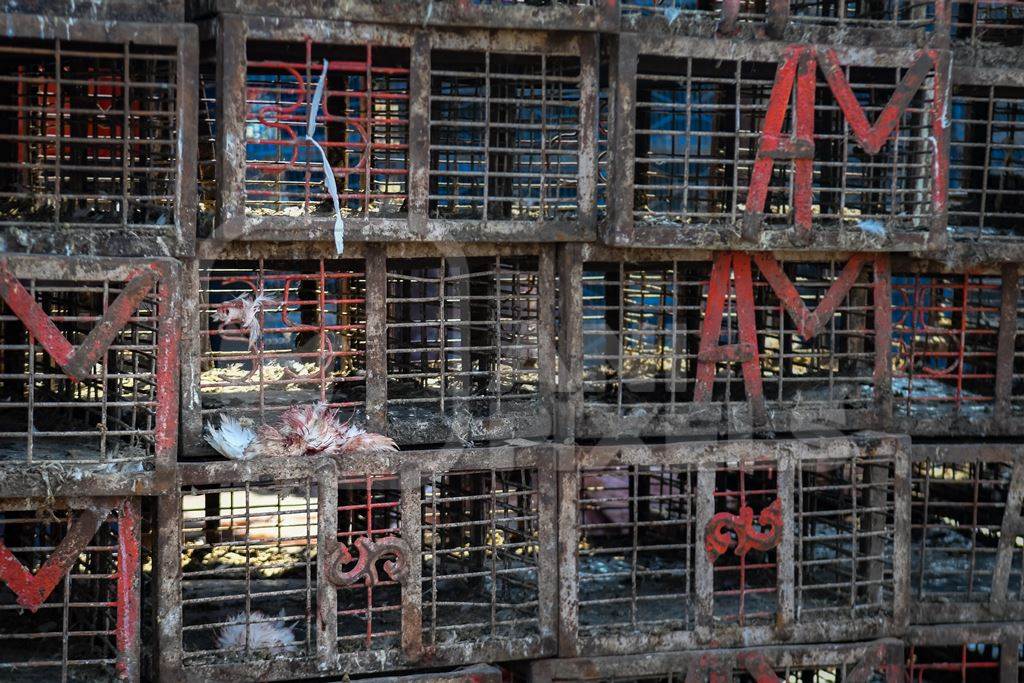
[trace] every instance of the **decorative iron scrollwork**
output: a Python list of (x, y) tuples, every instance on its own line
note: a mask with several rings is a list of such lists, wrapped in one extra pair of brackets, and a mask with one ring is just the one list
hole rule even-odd
[[(347, 546), (341, 545), (329, 553), (326, 562), (326, 578), (335, 586), (346, 587), (364, 578), (367, 586), (376, 585), (380, 580), (377, 573), (377, 564), (380, 559), (391, 556), (395, 559), (385, 561), (383, 567), (388, 577), (404, 585), (408, 578), (411, 550), (405, 541), (395, 536), (387, 536), (376, 539), (365, 536), (356, 539), (354, 545), (357, 556), (355, 559)], [(354, 562), (355, 566), (347, 571), (343, 568)]]
[(783, 524), (780, 499), (776, 499), (773, 503), (763, 510), (758, 517), (757, 522), (764, 531), (758, 531), (754, 526), (754, 512), (749, 506), (742, 507), (738, 515), (726, 512), (716, 514), (707, 525), (705, 536), (705, 549), (712, 564), (735, 545), (734, 554), (741, 558), (751, 549), (766, 551), (775, 547), (780, 543)]

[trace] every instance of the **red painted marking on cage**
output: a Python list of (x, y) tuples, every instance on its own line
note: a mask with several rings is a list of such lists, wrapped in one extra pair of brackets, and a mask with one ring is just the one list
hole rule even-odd
[[(874, 123), (870, 124), (845, 75), (834, 50), (817, 51), (808, 46), (799, 45), (786, 48), (774, 82), (751, 176), (745, 208), (745, 222), (758, 224), (763, 215), (775, 160), (789, 159), (794, 162), (793, 219), (799, 235), (809, 236), (813, 217), (813, 176), (814, 114), (817, 65), (819, 61), (831, 91), (860, 145), (870, 154), (877, 154), (896, 130), (911, 101), (933, 68), (936, 75), (931, 113), (933, 132), (936, 182), (933, 202), (937, 211), (945, 207), (945, 194), (942, 188), (947, 172), (946, 146), (944, 142), (949, 120), (944, 90), (940, 90), (942, 78), (939, 53), (934, 50), (920, 51)], [(795, 90), (794, 133), (788, 137), (782, 136), (782, 128)]]
[(724, 655), (704, 654), (695, 662), (689, 665), (684, 683), (729, 683), (732, 679), (732, 661)]
[[(874, 124), (870, 125), (862, 108), (851, 88), (834, 49), (819, 51), (819, 56), (822, 61), (822, 69), (831, 90), (858, 142), (869, 154), (877, 154), (897, 127), (899, 122), (917, 91), (922, 85), (929, 72), (936, 66), (934, 51), (920, 51), (903, 79), (896, 87), (889, 101), (880, 113)], [(798, 89), (798, 103), (802, 94)]]
[[(139, 512), (136, 505), (129, 499), (125, 499), (119, 509), (117, 575), (118, 579), (117, 586), (118, 596), (116, 625), (115, 629), (118, 652), (122, 655), (129, 652), (138, 637), (140, 614), (139, 570), (140, 564), (140, 545), (138, 535), (140, 524)], [(119, 656), (116, 666), (119, 675), (127, 679), (129, 674), (129, 665), (124, 656)]]
[[(759, 426), (767, 423), (757, 343), (750, 255), (743, 253), (722, 252), (716, 256), (709, 281), (705, 315), (702, 322), (694, 397), (695, 403), (711, 401), (717, 362), (741, 362), (747, 400), (751, 403), (755, 422)], [(718, 345), (722, 332), (726, 303), (730, 286), (730, 271), (735, 274), (736, 309), (739, 344)]]
[(69, 570), (73, 561), (78, 557), (96, 533), (108, 515), (110, 508), (100, 510), (94, 509), (84, 510), (70, 528), (66, 536), (45, 562), (34, 574), (26, 568), (0, 540), (0, 580), (17, 595), (17, 604), (34, 612), (42, 605)]
[(771, 254), (757, 253), (752, 256), (760, 271), (779, 298), (782, 304), (796, 325), (798, 334), (806, 340), (810, 340), (820, 333), (839, 305), (854, 285), (868, 260), (867, 255), (855, 254), (846, 264), (840, 274), (831, 285), (815, 310), (809, 310), (803, 301), (797, 289), (783, 271), (779, 263)]
[[(358, 557), (354, 558), (346, 545), (340, 545), (327, 556), (327, 578), (333, 584), (340, 587), (348, 586), (361, 579), (365, 580), (367, 586), (376, 585), (379, 581), (376, 565), (378, 561), (389, 555), (395, 559), (384, 562), (384, 570), (391, 579), (403, 584), (408, 577), (408, 558), (413, 554), (405, 541), (395, 536), (386, 536), (375, 540), (363, 535), (354, 542)], [(343, 567), (354, 562), (355, 566), (346, 571)]]
[(757, 530), (754, 526), (754, 512), (749, 506), (743, 506), (738, 515), (723, 511), (713, 516), (705, 529), (705, 549), (712, 564), (733, 546), (735, 556), (742, 557), (751, 549), (766, 551), (775, 547), (780, 543), (783, 524), (781, 506), (781, 500), (777, 499), (758, 515), (758, 523), (764, 531)]
[(157, 282), (157, 274), (145, 269), (132, 277), (83, 342), (77, 347), (68, 342), (54, 322), (13, 274), (9, 270), (5, 261), (0, 261), (0, 295), (29, 331), (71, 379), (80, 380), (88, 376), (91, 368), (107, 351), (119, 332), (132, 316), (138, 306)]

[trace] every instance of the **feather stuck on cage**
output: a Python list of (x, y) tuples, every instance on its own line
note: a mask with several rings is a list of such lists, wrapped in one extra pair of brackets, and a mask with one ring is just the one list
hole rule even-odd
[(254, 454), (247, 449), (256, 436), (256, 431), (246, 426), (239, 420), (229, 415), (221, 415), (219, 426), (215, 427), (209, 423), (205, 425), (204, 434), (205, 439), (214, 449), (227, 458), (235, 460), (248, 460), (253, 458)]
[[(266, 649), (290, 652), (295, 650), (296, 640), (292, 627), (286, 625), (259, 611), (253, 611), (247, 620), (245, 612), (240, 612), (228, 619), (228, 623), (221, 628), (216, 636), (218, 648), (224, 650), (238, 650), (246, 647), (246, 631), (248, 630), (248, 650)], [(286, 613), (282, 610), (277, 617), (284, 618)]]
[(312, 405), (295, 406), (282, 413), (279, 426), (263, 425), (245, 453), (251, 457), (273, 456), (328, 455), (338, 455), (362, 451), (380, 452), (399, 450), (393, 440), (381, 434), (370, 433), (350, 423), (339, 423), (337, 419), (338, 409), (330, 409), (326, 403), (318, 402)]
[(245, 294), (219, 305), (213, 314), (214, 321), (220, 323), (219, 328), (223, 335), (225, 328), (233, 325), (248, 333), (248, 350), (254, 350), (262, 335), (261, 314), (269, 307), (279, 303), (277, 299), (260, 291), (254, 295), (250, 294)]

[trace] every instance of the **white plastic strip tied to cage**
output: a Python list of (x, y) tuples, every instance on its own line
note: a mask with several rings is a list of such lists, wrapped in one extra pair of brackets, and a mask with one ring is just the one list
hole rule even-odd
[(321, 157), (326, 187), (331, 197), (335, 211), (334, 236), (336, 253), (340, 255), (344, 250), (344, 222), (342, 218), (336, 180), (324, 149), (315, 139), (316, 127), (316, 122), (325, 86), (328, 69), (328, 60), (324, 58), (322, 72), (315, 89), (309, 110), (305, 139), (314, 145), (319, 152)]

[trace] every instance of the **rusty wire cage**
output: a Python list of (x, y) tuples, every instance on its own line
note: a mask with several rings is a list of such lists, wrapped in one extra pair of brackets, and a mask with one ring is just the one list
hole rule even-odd
[(310, 0), (263, 2), (251, 0), (189, 0), (189, 13), (195, 19), (217, 14), (264, 14), (281, 17), (307, 18), (439, 28), (443, 27), (585, 31), (612, 30), (617, 26), (618, 13), (613, 0), (350, 0), (328, 5)]
[[(317, 239), (384, 240), (553, 241), (593, 236), (595, 167), (592, 94), (596, 91), (596, 38), (582, 34), (526, 32), (417, 32), (399, 27), (230, 14), (204, 24), (201, 35), (202, 129), (199, 166), (204, 214), (200, 235), (228, 239)], [(311, 111), (316, 91), (323, 82), (316, 112)], [(338, 202), (336, 211), (330, 180), (334, 183)]]
[[(611, 172), (608, 218), (603, 229), (605, 241), (620, 245), (719, 247), (731, 245), (773, 247), (812, 242), (816, 247), (857, 250), (897, 250), (942, 241), (945, 228), (945, 147), (929, 140), (944, 140), (949, 122), (941, 115), (946, 97), (946, 77), (926, 78), (927, 74), (941, 72), (947, 56), (936, 50), (898, 52), (866, 47), (866, 51), (764, 42), (718, 41), (676, 36), (621, 34), (610, 58), (621, 95), (615, 98), (610, 145), (621, 152)], [(884, 112), (895, 117), (896, 128), (861, 129), (850, 126), (851, 115), (874, 122)], [(814, 113), (793, 124), (801, 108)]]
[(671, 683), (712, 680), (733, 683), (752, 681), (848, 681), (869, 680), (881, 683), (900, 683), (904, 682), (903, 661), (904, 646), (900, 641), (887, 639), (872, 642), (831, 644), (823, 646), (790, 645), (731, 650), (725, 649), (656, 654), (632, 654), (627, 656), (548, 660), (530, 663), (526, 668), (526, 674), (531, 683), (584, 683)]
[(1022, 611), (1022, 550), (1017, 546), (1020, 530), (1020, 487), (1024, 485), (1024, 477), (1012, 447), (994, 445), (985, 447), (957, 444), (947, 446), (920, 444), (914, 446), (911, 482), (911, 528), (910, 563), (911, 592), (915, 606), (912, 618), (915, 623), (990, 621), (1020, 618)]
[(5, 84), (0, 102), (4, 114), (0, 132), (0, 234), (4, 250), (44, 253), (76, 252), (122, 256), (182, 255), (192, 252), (195, 228), (195, 178), (194, 151), (196, 58), (193, 27), (182, 24), (103, 23), (85, 20), (12, 14), (7, 17), (8, 29), (0, 48), (0, 81)]
[(359, 456), (340, 462), (318, 458), (181, 465), (183, 489), (161, 501), (161, 563), (157, 576), (161, 615), (161, 676), (196, 675), (204, 678), (257, 672), (262, 681), (330, 673), (364, 673), (553, 655), (555, 640), (554, 494), (553, 457), (548, 448), (507, 447), (458, 451), (413, 451), (399, 455)]
[[(849, 259), (780, 261), (764, 253), (752, 259), (735, 252), (732, 263), (720, 253), (715, 260), (682, 260), (667, 254), (644, 254), (644, 260), (629, 261), (619, 252), (596, 251), (582, 266), (582, 413), (577, 421), (577, 434), (584, 438), (623, 432), (642, 434), (741, 432), (756, 428), (757, 416), (751, 411), (753, 386), (759, 383), (769, 425), (778, 430), (824, 427), (861, 428), (876, 424), (885, 405), (885, 392), (876, 390), (885, 384), (885, 344), (876, 344), (876, 335), (888, 336), (884, 323), (888, 320), (887, 259), (856, 255)], [(756, 336), (757, 352), (757, 381), (742, 375), (739, 365), (715, 362), (702, 347), (702, 334), (717, 345), (745, 343)], [(741, 267), (752, 273), (750, 293), (737, 284)], [(809, 311), (817, 311), (814, 330), (801, 323)], [(753, 313), (753, 327), (740, 322), (746, 310)]]
[(53, 494), (66, 486), (71, 493), (124, 493), (142, 491), (154, 485), (153, 475), (175, 459), (177, 423), (178, 264), (164, 260), (95, 259), (9, 255), (0, 261), (0, 385), (3, 391), (0, 460), (4, 472), (0, 488), (6, 495)]
[(825, 641), (890, 633), (906, 618), (906, 556), (893, 550), (908, 539), (909, 522), (895, 492), (906, 485), (908, 455), (897, 438), (877, 437), (859, 441), (840, 438), (793, 442), (690, 443), (661, 446), (580, 446), (573, 462), (561, 465), (561, 603), (565, 653), (611, 654), (691, 648), (710, 642), (722, 645), (774, 642), (781, 628), (794, 639)]
[(140, 518), (139, 499), (57, 499), (4, 500), (0, 505), (0, 616), (0, 677), (10, 680), (76, 681), (81, 680), (138, 680), (140, 649), (139, 637), (140, 581)]
[(930, 681), (948, 681), (952, 683), (979, 683), (993, 681), (1009, 683), (1020, 680), (1019, 675), (1024, 672), (1021, 656), (1024, 651), (1020, 623), (1005, 623), (997, 625), (977, 625), (966, 629), (956, 626), (933, 626), (911, 627), (905, 637), (906, 680), (915, 683)]
[(552, 250), (545, 248), (539, 251), (479, 256), (446, 256), (434, 258), (389, 259), (387, 263), (386, 331), (387, 361), (387, 432), (403, 443), (456, 442), (518, 437), (542, 437), (552, 433), (551, 388), (554, 373), (553, 340), (554, 261)]
[(998, 75), (983, 69), (962, 68), (955, 71), (951, 95), (950, 191), (949, 230), (953, 239), (991, 247), (984, 252), (989, 259), (1012, 259), (1020, 255), (1020, 243), (1024, 236), (1019, 228), (1022, 214), (1019, 204), (1024, 194), (1024, 90), (1021, 79), (1012, 72), (1000, 70)]
[[(207, 249), (187, 279), (199, 305), (190, 311), (188, 340), (196, 348), (186, 369), (186, 393), (195, 399), (183, 408), (184, 437), (189, 456), (196, 455), (204, 428), (223, 413), (259, 424), (272, 422), (288, 407), (323, 401), (343, 415), (406, 444), (469, 443), (517, 437), (543, 437), (552, 433), (555, 375), (554, 326), (555, 268), (553, 247), (451, 250), (397, 246), (390, 258), (383, 245), (353, 245), (343, 257), (295, 248), (226, 251)], [(247, 305), (256, 317), (248, 326), (232, 315), (241, 316)]]
[[(198, 445), (204, 426), (223, 413), (259, 424), (271, 422), (292, 405), (322, 401), (349, 416), (366, 411), (366, 333), (367, 317), (365, 261), (361, 258), (310, 258), (296, 259), (259, 258), (202, 260), (191, 272), (190, 287), (198, 306), (190, 312), (194, 331), (188, 333), (196, 351), (187, 374), (192, 384), (190, 391), (198, 403), (195, 407), (186, 406), (184, 417), (186, 443)], [(256, 317), (247, 326), (244, 319), (231, 316), (249, 305)]]
[(999, 270), (947, 270), (933, 263), (919, 262), (899, 265), (892, 270), (892, 370), (894, 423), (899, 430), (920, 435), (1012, 431), (1019, 422), (1019, 394), (1021, 389), (1011, 376), (1017, 325), (1018, 290), (1016, 270), (1013, 266)]
[(952, 40), (956, 46), (1021, 48), (1024, 44), (1024, 4), (1017, 0), (953, 0), (950, 4), (950, 24)]

